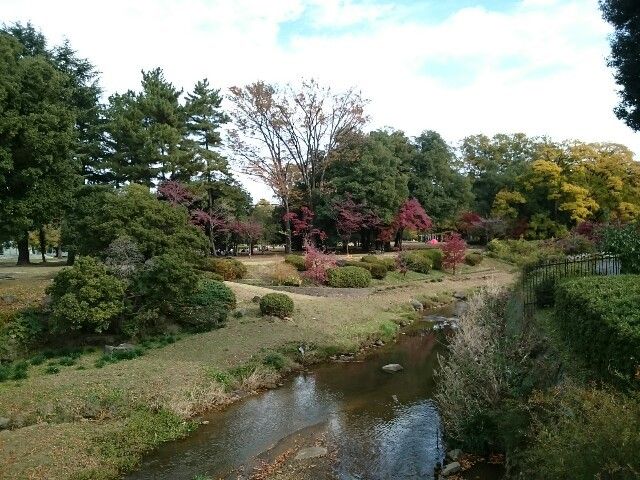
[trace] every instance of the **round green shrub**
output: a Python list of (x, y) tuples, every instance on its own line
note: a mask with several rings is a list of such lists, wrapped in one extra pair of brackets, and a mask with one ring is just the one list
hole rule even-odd
[(415, 272), (426, 274), (430, 272), (433, 267), (433, 261), (430, 256), (425, 254), (426, 251), (417, 251), (413, 252), (406, 252), (402, 254), (403, 258), (405, 261), (408, 269)]
[(270, 293), (263, 296), (260, 300), (260, 310), (263, 315), (273, 315), (282, 318), (289, 316), (293, 313), (294, 307), (294, 302), (288, 295), (281, 293)]
[(371, 264), (371, 268), (370, 269), (371, 275), (374, 279), (378, 279), (380, 280), (385, 278), (387, 274), (388, 271), (387, 266), (382, 263), (374, 263), (376, 264)]
[(362, 288), (367, 287), (370, 285), (372, 277), (371, 273), (366, 269), (358, 266), (347, 266), (330, 269), (328, 271), (327, 280), (329, 286), (337, 288)]
[(467, 265), (474, 266), (478, 265), (482, 262), (483, 258), (482, 254), (481, 254), (477, 252), (470, 252), (472, 253), (468, 253), (465, 257), (465, 262)]
[(433, 268), (436, 270), (442, 270), (442, 262), (444, 255), (441, 249), (437, 248), (431, 248), (420, 251), (422, 254), (428, 256), (432, 261)]
[(305, 258), (300, 255), (290, 254), (285, 256), (285, 262), (292, 265), (293, 266), (299, 271), (305, 271), (306, 267)]
[(372, 263), (368, 263), (360, 261), (346, 261), (339, 265), (341, 267), (350, 266), (363, 268), (369, 271), (371, 271), (371, 269), (374, 264)]
[(233, 258), (210, 258), (205, 261), (204, 269), (208, 271), (216, 273), (221, 276), (225, 280), (230, 281), (244, 278), (247, 273), (247, 267), (240, 261)]
[(236, 298), (234, 292), (222, 282), (213, 280), (205, 279), (200, 282), (198, 289), (189, 299), (183, 310), (178, 322), (189, 330), (201, 332), (210, 330), (219, 326), (225, 322), (230, 311), (236, 307)]
[(47, 291), (51, 296), (51, 327), (54, 332), (65, 333), (73, 330), (100, 333), (108, 330), (124, 311), (125, 283), (109, 273), (103, 263), (92, 257), (82, 257), (75, 262), (73, 267), (64, 269), (57, 274)]

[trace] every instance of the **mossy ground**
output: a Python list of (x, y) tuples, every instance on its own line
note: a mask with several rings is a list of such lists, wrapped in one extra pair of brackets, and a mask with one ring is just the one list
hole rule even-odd
[[(85, 353), (72, 365), (61, 365), (57, 374), (46, 374), (47, 363), (30, 366), (27, 379), (0, 383), (0, 416), (11, 418), (12, 429), (0, 431), (0, 479), (102, 479), (117, 478), (119, 472), (134, 467), (144, 453), (161, 443), (185, 435), (194, 427), (190, 420), (205, 410), (224, 405), (244, 395), (276, 384), (279, 376), (296, 366), (298, 345), (306, 345), (306, 360), (320, 360), (333, 353), (351, 351), (374, 339), (388, 339), (394, 336), (400, 323), (410, 315), (408, 301), (415, 297), (444, 298), (452, 292), (471, 289), (488, 283), (507, 284), (515, 278), (509, 267), (497, 261), (464, 270), (455, 276), (439, 274), (442, 280), (408, 278), (376, 286), (364, 295), (349, 297), (314, 296), (290, 293), (296, 305), (291, 320), (264, 319), (251, 299), (273, 291), (269, 288), (239, 283), (229, 283), (246, 315), (239, 318), (231, 316), (224, 328), (201, 334), (183, 336), (173, 343), (146, 350), (144, 356), (96, 367), (101, 352)], [(0, 272), (18, 271), (13, 280), (0, 280), (0, 293), (14, 292), (21, 305), (39, 301), (49, 280), (60, 267), (13, 267), (2, 265)], [(272, 266), (283, 257), (247, 260), (251, 275), (254, 265)]]

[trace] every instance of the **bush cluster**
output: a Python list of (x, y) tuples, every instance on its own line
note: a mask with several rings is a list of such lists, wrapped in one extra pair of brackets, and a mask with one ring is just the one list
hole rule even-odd
[(263, 315), (272, 315), (282, 318), (292, 315), (294, 308), (294, 302), (288, 295), (281, 293), (270, 293), (263, 296), (260, 300), (260, 310)]
[(415, 272), (426, 274), (432, 270), (433, 266), (433, 260), (427, 250), (417, 250), (419, 251), (404, 252), (400, 254), (403, 258), (405, 262), (408, 269)]
[(417, 251), (424, 255), (428, 256), (432, 260), (433, 268), (436, 270), (442, 270), (442, 263), (444, 255), (440, 248), (429, 248), (429, 249)]
[(467, 265), (474, 266), (478, 265), (482, 262), (483, 258), (482, 254), (477, 252), (470, 252), (472, 253), (468, 253), (465, 257), (465, 262)]
[(640, 274), (640, 224), (630, 224), (622, 227), (610, 225), (600, 229), (599, 233), (601, 237), (600, 244), (602, 250), (606, 252), (620, 255), (623, 273)]
[(305, 271), (306, 267), (305, 258), (300, 255), (290, 254), (285, 256), (285, 262), (291, 265), (297, 269), (299, 271)]
[(555, 307), (555, 317), (571, 347), (578, 351), (586, 361), (606, 376), (619, 375), (626, 379), (632, 379), (640, 367), (640, 289), (640, 275), (622, 275), (603, 277), (586, 277), (561, 281), (556, 288)]
[(544, 241), (510, 240), (501, 240), (495, 239), (487, 243), (488, 255), (506, 262), (515, 264), (521, 266), (537, 263), (543, 261), (560, 260), (566, 256), (556, 242)]
[(247, 267), (240, 261), (233, 258), (210, 258), (204, 261), (206, 262), (202, 269), (221, 275), (224, 280), (229, 281), (241, 279), (245, 277), (247, 273)]
[(334, 268), (328, 270), (327, 281), (329, 286), (337, 288), (364, 288), (370, 285), (372, 277), (371, 272), (365, 268), (358, 266), (346, 266)]

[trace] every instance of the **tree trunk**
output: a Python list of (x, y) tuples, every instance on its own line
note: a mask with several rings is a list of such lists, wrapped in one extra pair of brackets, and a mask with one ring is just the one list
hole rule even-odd
[(62, 257), (62, 246), (59, 242), (56, 247), (56, 257), (57, 259), (61, 259)]
[(286, 239), (285, 248), (285, 253), (290, 254), (292, 250), (292, 240), (291, 223), (288, 216), (290, 212), (288, 199), (283, 199), (283, 201), (285, 208), (286, 215), (285, 226)]
[(403, 228), (399, 228), (395, 236), (394, 247), (400, 250), (402, 250), (402, 246)]
[(17, 265), (25, 265), (30, 264), (29, 240), (28, 236), (28, 232), (24, 232), (23, 236), (19, 239), (17, 243), (18, 249), (18, 256)]
[(67, 262), (65, 263), (70, 266), (74, 265), (76, 256), (76, 252), (74, 248), (70, 248), (68, 252)]
[(46, 263), (46, 237), (44, 227), (40, 227), (39, 232), (39, 238), (41, 257), (42, 259), (42, 263)]

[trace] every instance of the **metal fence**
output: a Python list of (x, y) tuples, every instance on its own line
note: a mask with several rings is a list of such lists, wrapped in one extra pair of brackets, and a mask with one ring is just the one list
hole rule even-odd
[(536, 264), (525, 266), (522, 272), (522, 291), (525, 309), (537, 306), (538, 297), (537, 293), (541, 287), (561, 278), (570, 277), (581, 277), (595, 275), (619, 275), (621, 271), (621, 262), (618, 255), (603, 253), (597, 254), (588, 254), (570, 257), (563, 260), (543, 262)]

